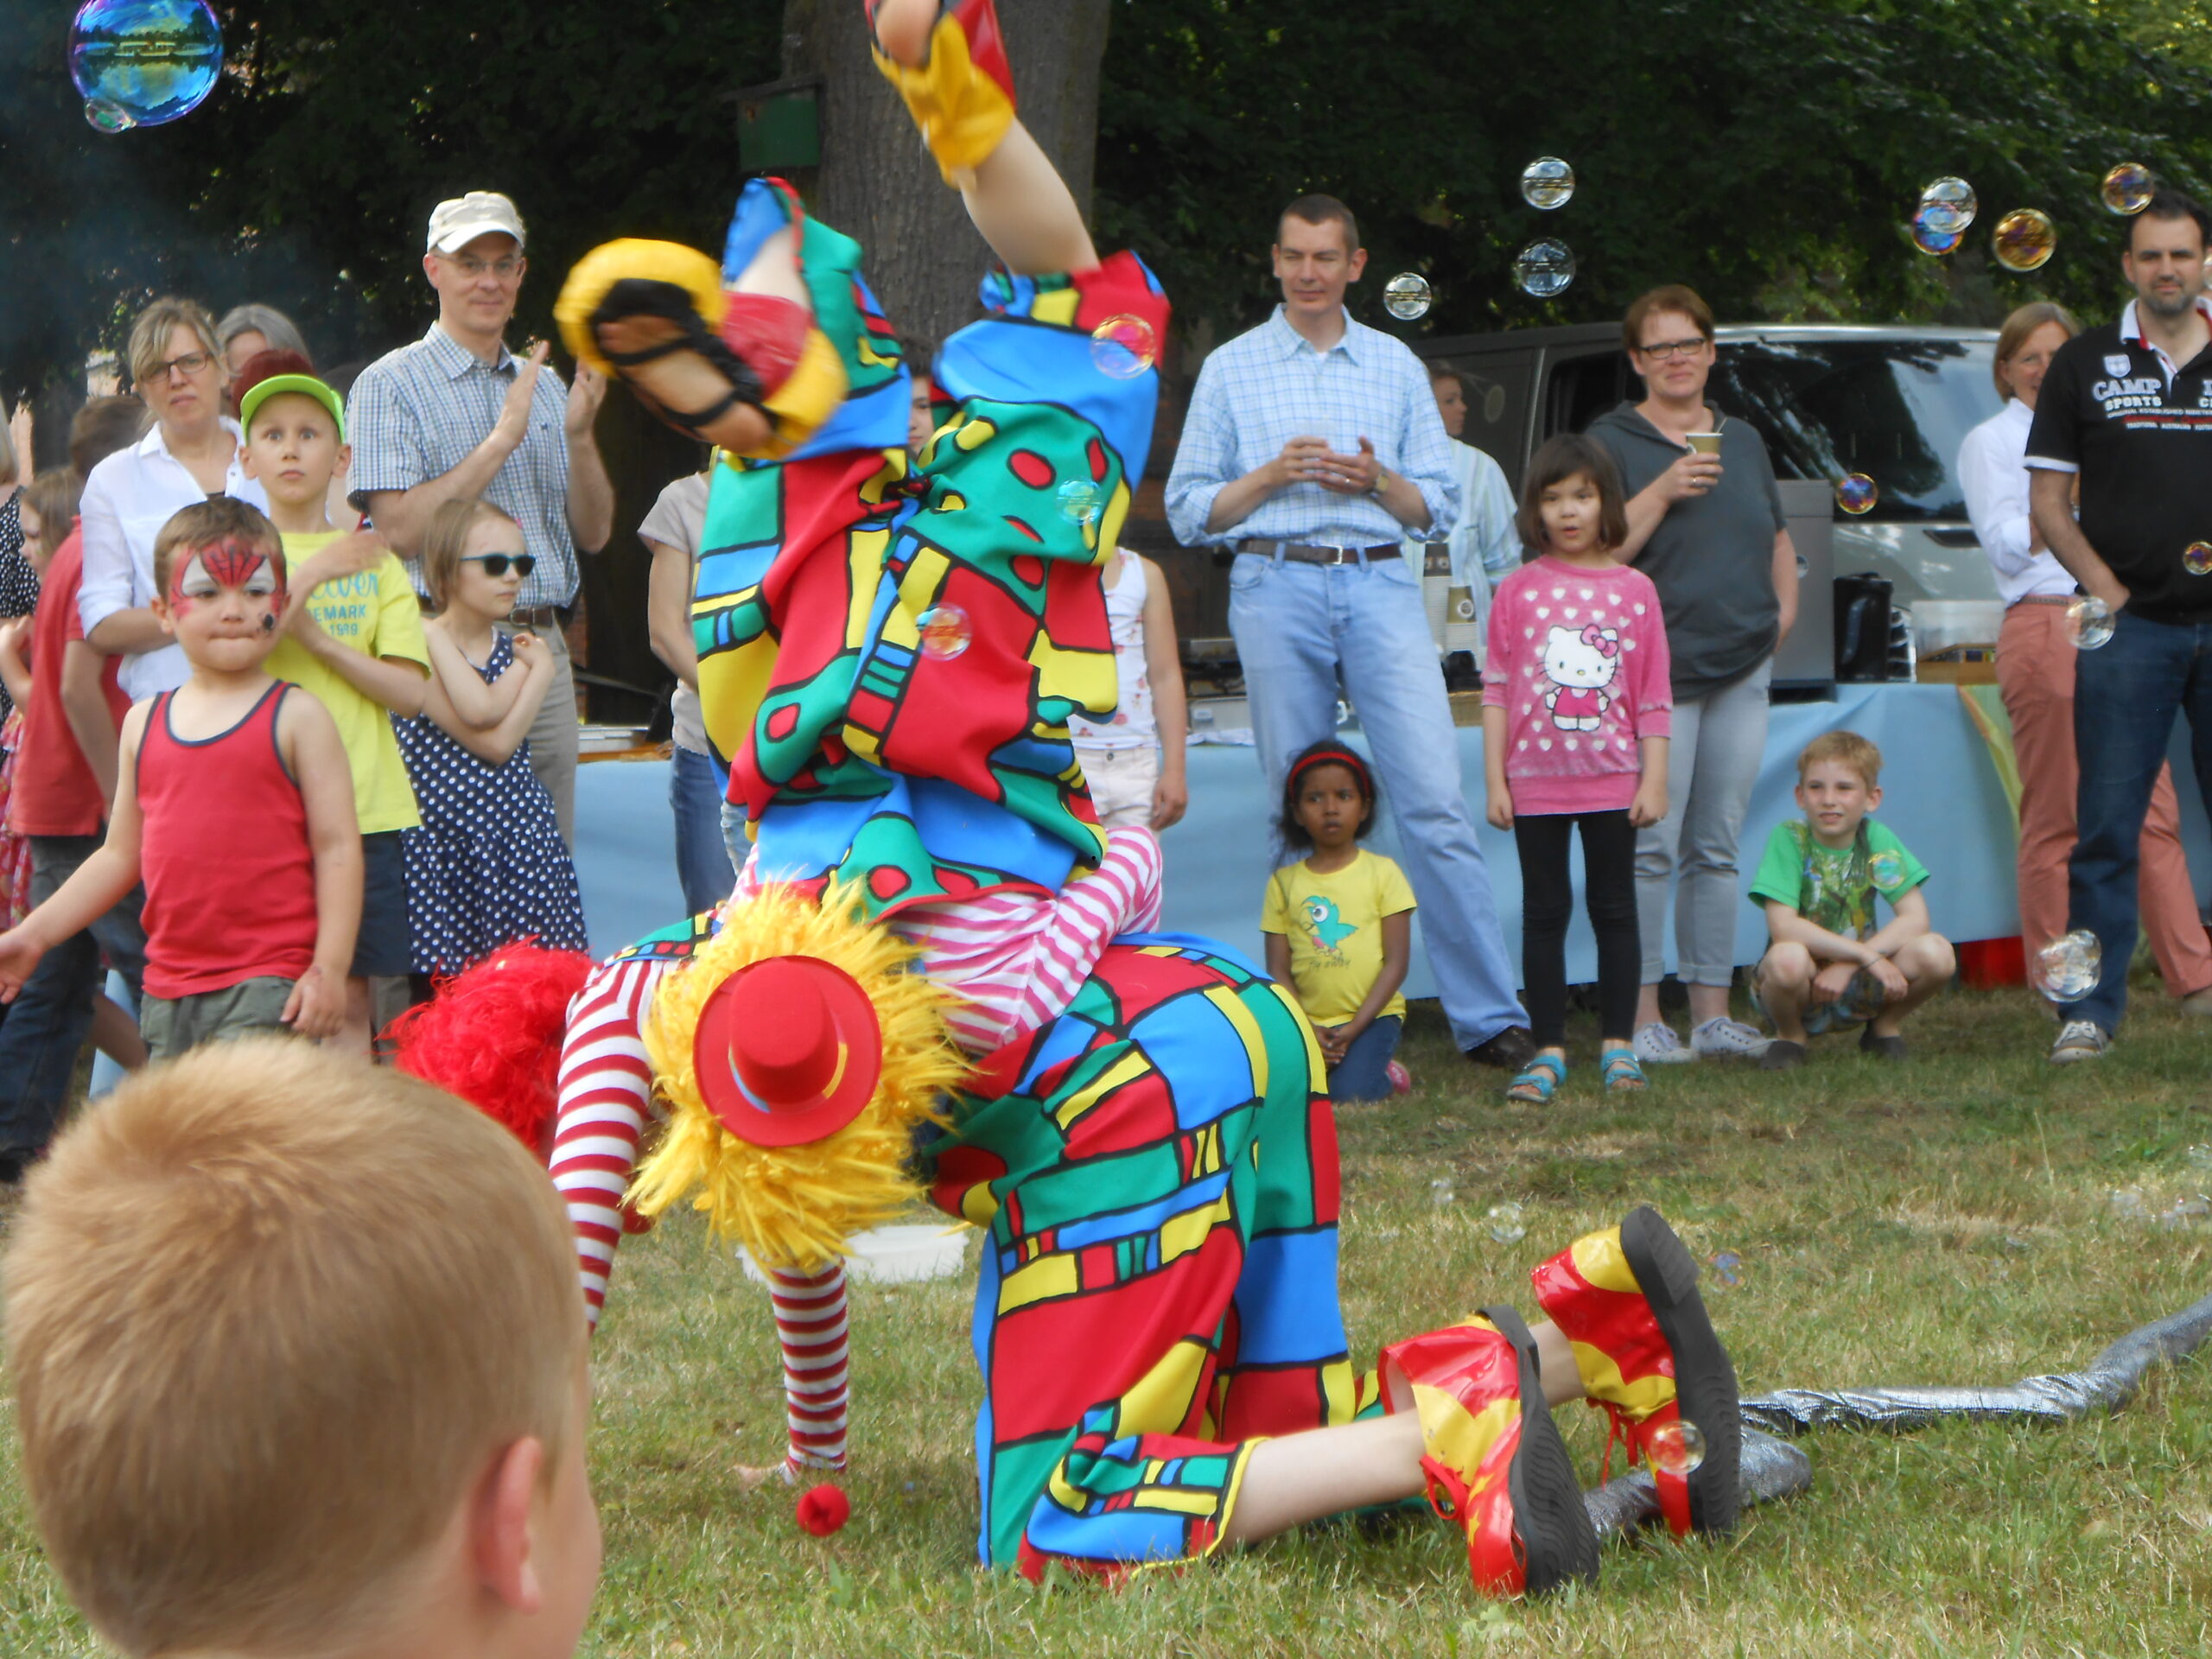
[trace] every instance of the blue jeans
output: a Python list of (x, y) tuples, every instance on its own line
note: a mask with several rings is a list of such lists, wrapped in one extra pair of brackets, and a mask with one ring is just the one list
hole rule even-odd
[(1403, 1020), (1396, 1015), (1377, 1018), (1351, 1043), (1343, 1061), (1327, 1073), (1329, 1097), (1333, 1104), (1388, 1100), (1394, 1091), (1386, 1070), (1398, 1046)]
[(736, 877), (723, 838), (721, 817), (722, 801), (708, 755), (678, 746), (674, 747), (670, 782), (670, 801), (674, 820), (677, 872), (687, 915), (699, 915), (729, 896)]
[(2117, 1029), (2126, 1007), (2126, 975), (2137, 938), (2139, 843), (2153, 785), (2166, 755), (2176, 713), (2185, 712), (2191, 726), (2194, 768), (2201, 793), (2212, 806), (2212, 622), (2177, 625), (2151, 621), (2122, 609), (2107, 645), (2078, 653), (2074, 720), (2078, 762), (2077, 839), (2069, 865), (2069, 928), (2093, 931), (2101, 942), (2103, 974), (2087, 996), (2064, 1007), (2065, 1019), (2092, 1020), (2109, 1032)]
[[(27, 979), (0, 1030), (0, 1155), (26, 1161), (43, 1151), (64, 1110), (79, 1052), (90, 1030), (103, 950), (137, 992), (143, 972), (144, 937), (138, 920), (143, 893), (137, 889), (89, 928), (49, 950)], [(33, 871), (31, 895), (35, 904), (45, 902), (101, 843), (101, 836), (32, 836)]]
[(1258, 756), (1274, 805), (1290, 760), (1306, 746), (1334, 735), (1339, 679), (1357, 712), (1376, 767), (1382, 799), (1395, 818), (1431, 972), (1455, 1040), (1464, 1051), (1527, 1020), (1501, 929), (1485, 863), (1462, 790), (1458, 740), (1416, 572), (1402, 558), (1323, 567), (1245, 553), (1231, 567), (1230, 624), (1245, 676)]

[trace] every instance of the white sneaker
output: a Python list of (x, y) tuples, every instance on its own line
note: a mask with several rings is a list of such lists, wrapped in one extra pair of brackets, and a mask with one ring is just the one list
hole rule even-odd
[(2110, 1046), (2112, 1037), (2101, 1027), (2090, 1020), (2075, 1020), (2063, 1024), (2049, 1057), (2052, 1064), (2065, 1065), (2100, 1058)]
[(1764, 1055), (1772, 1039), (1746, 1024), (1722, 1015), (1694, 1027), (1689, 1037), (1693, 1052), (1700, 1057), (1734, 1059), (1756, 1059)]
[(1634, 1033), (1631, 1046), (1636, 1059), (1643, 1065), (1683, 1064), (1693, 1062), (1698, 1057), (1691, 1048), (1684, 1045), (1670, 1026), (1662, 1021), (1656, 1021), (1641, 1027)]

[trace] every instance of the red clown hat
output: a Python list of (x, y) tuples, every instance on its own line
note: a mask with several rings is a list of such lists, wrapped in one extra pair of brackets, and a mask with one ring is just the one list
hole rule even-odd
[(822, 1140), (852, 1122), (866, 1107), (880, 1082), (884, 1061), (880, 1027), (874, 1007), (861, 983), (842, 969), (813, 956), (788, 955), (762, 959), (731, 974), (709, 995), (701, 1011), (694, 1034), (694, 1059), (702, 1097), (721, 1123), (741, 1140), (762, 1147), (793, 1147)]

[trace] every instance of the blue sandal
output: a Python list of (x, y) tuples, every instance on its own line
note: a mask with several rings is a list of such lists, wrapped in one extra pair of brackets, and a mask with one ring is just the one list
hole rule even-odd
[(1624, 1045), (1604, 1050), (1601, 1056), (1603, 1085), (1607, 1092), (1635, 1092), (1647, 1088), (1647, 1079), (1631, 1046)]
[(1508, 1086), (1504, 1095), (1510, 1102), (1548, 1105), (1564, 1079), (1567, 1067), (1564, 1056), (1539, 1052), (1523, 1068)]

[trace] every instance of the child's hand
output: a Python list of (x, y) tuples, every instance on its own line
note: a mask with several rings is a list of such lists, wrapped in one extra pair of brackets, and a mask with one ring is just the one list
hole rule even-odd
[(339, 537), (292, 569), (288, 585), (293, 594), (302, 596), (327, 582), (360, 574), (378, 567), (390, 550), (381, 535), (372, 529), (359, 529)]
[(1826, 963), (1815, 975), (1808, 989), (1808, 1001), (1810, 1005), (1823, 1005), (1838, 1001), (1859, 969), (1858, 965), (1847, 960)]
[(1485, 817), (1489, 823), (1502, 830), (1511, 830), (1514, 822), (1514, 810), (1510, 787), (1503, 785), (1491, 786), (1488, 794)]
[(1326, 1063), (1332, 1068), (1342, 1063), (1349, 1048), (1349, 1040), (1345, 1035), (1345, 1027), (1340, 1026), (1328, 1027), (1316, 1025), (1314, 1031)]
[(311, 965), (295, 984), (280, 1018), (299, 1035), (318, 1041), (336, 1034), (344, 1025), (345, 990), (342, 982), (334, 987), (319, 965)]
[(18, 656), (22, 655), (29, 645), (35, 620), (29, 616), (0, 620), (0, 651)]
[(527, 671), (533, 671), (538, 664), (550, 660), (543, 643), (535, 633), (525, 631), (518, 631), (510, 637), (515, 664)]
[(1667, 782), (1664, 776), (1647, 773), (1642, 778), (1629, 810), (1630, 821), (1632, 826), (1640, 829), (1659, 823), (1666, 816), (1668, 806)]
[(45, 952), (28, 930), (20, 926), (0, 934), (0, 1004), (13, 1002)]
[(1896, 1003), (1909, 995), (1910, 986), (1902, 971), (1886, 957), (1878, 957), (1866, 969), (1884, 988), (1885, 1003)]
[(1185, 780), (1162, 776), (1156, 783), (1154, 793), (1150, 827), (1156, 833), (1164, 830), (1180, 820), (1184, 815), (1188, 803), (1188, 789)]

